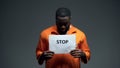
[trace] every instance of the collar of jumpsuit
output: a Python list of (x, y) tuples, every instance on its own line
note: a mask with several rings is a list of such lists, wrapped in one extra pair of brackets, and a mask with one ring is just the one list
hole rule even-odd
[[(68, 34), (72, 34), (76, 33), (76, 30), (73, 30), (75, 29), (71, 27), (75, 27), (71, 24), (69, 27), (69, 30), (65, 33)], [(58, 35), (60, 35), (58, 31), (57, 30), (57, 26), (55, 24), (52, 29), (51, 34)]]

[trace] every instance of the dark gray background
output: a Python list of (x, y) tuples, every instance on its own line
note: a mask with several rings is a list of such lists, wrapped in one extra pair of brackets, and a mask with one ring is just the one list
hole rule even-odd
[(77, 27), (85, 32), (87, 37), (88, 43), (91, 50), (91, 60), (87, 63), (89, 64), (83, 64), (83, 62), (81, 68), (119, 68), (120, 66), (120, 55), (119, 51), (120, 45), (119, 46), (120, 41), (119, 37), (120, 33), (120, 26), (119, 28), (120, 22), (120, 1), (114, 0), (0, 0), (0, 68), (44, 68), (44, 63), (42, 66), (38, 65), (35, 54), (35, 50), (38, 42), (39, 37), (39, 33), (45, 28), (55, 23), (55, 12), (57, 8), (62, 7), (66, 7), (70, 9), (72, 13), (72, 18), (71, 22)]

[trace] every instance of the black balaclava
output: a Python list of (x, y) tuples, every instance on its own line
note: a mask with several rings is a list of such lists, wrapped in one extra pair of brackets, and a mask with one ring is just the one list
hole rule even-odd
[[(62, 22), (57, 18), (59, 15), (59, 17), (63, 17), (68, 16), (70, 18), (71, 17), (71, 13), (69, 9), (67, 8), (58, 8), (56, 12), (56, 18), (57, 29), (60, 35), (61, 34), (66, 34), (69, 29), (70, 25), (71, 24), (69, 24), (65, 26), (66, 28), (64, 32), (62, 31), (61, 30), (59, 26), (57, 25), (59, 25), (58, 22)], [(70, 23), (69, 21), (68, 23)]]

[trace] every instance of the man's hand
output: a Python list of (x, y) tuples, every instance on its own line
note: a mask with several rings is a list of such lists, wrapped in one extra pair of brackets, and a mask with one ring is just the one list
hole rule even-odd
[(47, 59), (45, 60), (52, 58), (54, 54), (54, 52), (50, 51), (44, 51), (43, 54), (44, 59)]
[(77, 58), (81, 58), (81, 60), (85, 63), (87, 63), (87, 59), (85, 53), (79, 49), (74, 49), (76, 50), (72, 50), (70, 53), (73, 57)]
[(83, 52), (79, 49), (74, 49), (76, 50), (72, 50), (70, 53), (73, 57), (77, 58), (81, 58)]
[(47, 60), (53, 57), (54, 53), (55, 52), (49, 51), (44, 51), (42, 55), (39, 57), (38, 62), (40, 65), (43, 64), (44, 60)]

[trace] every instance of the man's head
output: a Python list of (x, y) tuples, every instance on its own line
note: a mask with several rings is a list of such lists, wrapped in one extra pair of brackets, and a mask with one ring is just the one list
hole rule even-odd
[(59, 34), (66, 34), (69, 29), (70, 25), (71, 13), (69, 9), (65, 8), (59, 8), (58, 10), (57, 8), (56, 15), (56, 21), (57, 29)]

